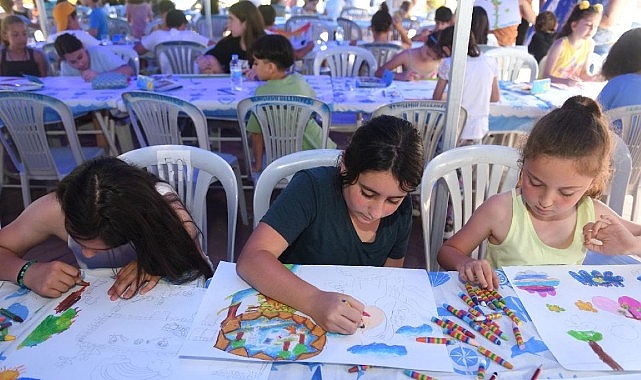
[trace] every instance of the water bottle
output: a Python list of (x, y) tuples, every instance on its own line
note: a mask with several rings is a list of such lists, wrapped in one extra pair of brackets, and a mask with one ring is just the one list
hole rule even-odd
[(339, 25), (339, 26), (336, 27), (335, 34), (335, 40), (337, 45), (342, 45), (342, 44), (344, 40), (344, 31), (343, 27)]
[(242, 91), (242, 67), (237, 54), (233, 54), (230, 63), (230, 69), (231, 87), (232, 91)]

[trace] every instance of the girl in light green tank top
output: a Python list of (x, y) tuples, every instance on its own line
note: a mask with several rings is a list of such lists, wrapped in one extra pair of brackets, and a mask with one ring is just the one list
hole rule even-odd
[[(463, 227), (444, 243), (438, 254), (438, 262), (445, 269), (458, 271), (462, 280), (492, 289), (498, 286), (498, 279), (494, 271), (497, 267), (514, 265), (581, 264), (587, 249), (610, 254), (641, 253), (641, 243), (635, 238), (641, 234), (641, 226), (623, 219), (598, 199), (605, 189), (609, 177), (611, 144), (610, 129), (598, 104), (591, 99), (578, 95), (567, 100), (561, 108), (552, 111), (539, 120), (528, 137), (522, 151), (520, 180), (517, 189), (492, 196), (477, 209)], [(487, 258), (475, 259), (469, 256), (486, 238), (488, 242)]]

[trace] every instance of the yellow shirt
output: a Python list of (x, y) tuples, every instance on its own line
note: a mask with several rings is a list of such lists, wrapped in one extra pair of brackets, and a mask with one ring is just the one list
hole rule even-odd
[(487, 259), (495, 269), (504, 266), (527, 265), (574, 264), (582, 264), (586, 254), (586, 249), (583, 244), (583, 227), (587, 222), (595, 220), (594, 204), (592, 198), (585, 197), (578, 203), (576, 224), (572, 242), (569, 247), (561, 249), (548, 246), (540, 240), (533, 226), (530, 215), (526, 207), (522, 196), (513, 189), (512, 194), (513, 216), (509, 231), (504, 241), (500, 244), (495, 245), (488, 242)]
[(561, 48), (559, 56), (550, 72), (552, 76), (560, 78), (579, 78), (584, 72), (585, 66), (593, 50), (591, 40), (584, 40), (579, 48), (574, 48), (570, 43), (567, 37), (563, 37), (561, 40)]

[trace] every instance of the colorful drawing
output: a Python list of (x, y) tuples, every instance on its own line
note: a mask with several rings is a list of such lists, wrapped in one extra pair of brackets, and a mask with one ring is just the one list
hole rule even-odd
[(0, 380), (19, 380), (20, 378), (20, 374), (25, 371), (25, 370), (24, 366), (17, 366), (19, 367), (9, 368), (0, 368)]
[(433, 287), (437, 287), (446, 283), (451, 279), (450, 275), (446, 272), (430, 272), (428, 273), (430, 282), (432, 286)]
[(259, 305), (251, 307), (236, 316), (240, 303), (233, 304), (229, 307), (227, 316), (221, 323), (221, 327), (214, 347), (235, 355), (266, 360), (295, 360), (306, 359), (318, 355), (326, 344), (326, 332), (309, 318), (296, 314), (292, 308), (259, 294)]
[(68, 309), (80, 300), (82, 294), (88, 286), (84, 285), (80, 289), (75, 291), (71, 293), (54, 308), (55, 312), (60, 313)]
[(552, 304), (546, 304), (546, 306), (548, 309), (550, 311), (559, 313), (565, 311), (565, 309), (558, 305)]
[(589, 273), (585, 270), (581, 270), (577, 272), (569, 271), (568, 273), (574, 278), (581, 283), (585, 285), (591, 286), (618, 287), (622, 287), (625, 285), (623, 284), (624, 278), (621, 276), (615, 276), (612, 271), (604, 271), (602, 275), (601, 272), (597, 270), (593, 270)]
[(607, 354), (597, 342), (603, 339), (603, 335), (599, 332), (595, 331), (581, 331), (569, 330), (568, 334), (578, 340), (583, 341), (587, 341), (590, 346), (597, 356), (606, 364), (616, 371), (623, 371), (623, 369), (612, 357)]
[(618, 298), (618, 302), (603, 296), (596, 296), (592, 298), (593, 302), (598, 308), (611, 313), (624, 316), (627, 318), (641, 320), (641, 302), (629, 296), (622, 296)]
[(44, 342), (53, 336), (67, 330), (72, 325), (79, 310), (75, 308), (71, 309), (68, 309), (59, 316), (49, 315), (33, 330), (17, 348), (19, 349), (23, 347), (32, 347)]
[(599, 311), (598, 310), (594, 308), (594, 307), (591, 302), (587, 301), (577, 300), (575, 303), (575, 304), (579, 310), (593, 312), (595, 313)]
[(526, 271), (524, 272), (519, 272), (513, 280), (513, 286), (526, 291), (529, 293), (534, 293), (538, 294), (542, 297), (549, 295), (553, 296), (556, 295), (556, 288), (559, 284), (559, 279), (548, 277), (547, 273), (538, 273), (530, 271)]

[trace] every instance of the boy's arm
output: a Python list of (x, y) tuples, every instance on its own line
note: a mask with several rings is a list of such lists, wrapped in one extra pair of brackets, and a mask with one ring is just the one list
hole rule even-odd
[(361, 322), (364, 305), (357, 300), (345, 294), (329, 292), (324, 292), (303, 280), (284, 267), (278, 258), (288, 246), (287, 242), (276, 230), (262, 221), (250, 236), (237, 261), (237, 272), (239, 276), (264, 295), (286, 304), (312, 317), (314, 321), (327, 331), (348, 334), (354, 333)]

